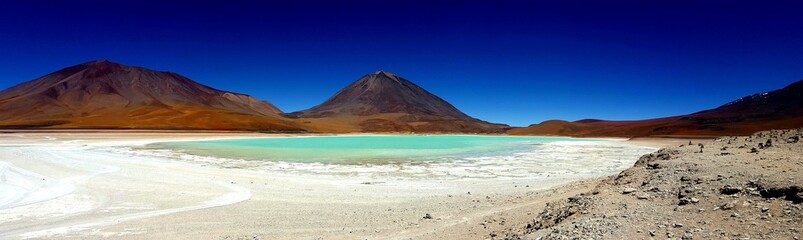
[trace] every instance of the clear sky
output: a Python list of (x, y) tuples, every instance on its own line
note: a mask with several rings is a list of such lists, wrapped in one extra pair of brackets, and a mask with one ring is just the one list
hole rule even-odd
[(587, 118), (623, 120), (651, 118), (689, 113), (712, 108), (742, 96), (783, 87), (803, 77), (803, 1), (666, 0), (630, 1), (236, 1), (141, 1), (5, 1), (0, 9), (0, 90), (69, 66), (98, 59), (178, 73), (215, 88), (254, 95), (290, 112), (312, 107), (363, 75), (383, 69), (413, 81), (474, 117), (521, 127), (551, 119), (577, 120)]

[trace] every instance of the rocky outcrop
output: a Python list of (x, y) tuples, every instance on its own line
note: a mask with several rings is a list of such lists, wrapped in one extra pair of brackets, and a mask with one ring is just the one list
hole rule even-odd
[[(658, 151), (641, 157), (635, 165), (617, 175), (606, 178), (592, 191), (561, 201), (550, 203), (533, 221), (522, 223), (520, 229), (496, 234), (511, 239), (648, 239), (652, 238), (689, 239), (748, 239), (796, 239), (801, 237), (803, 218), (801, 202), (803, 178), (803, 143), (780, 140), (803, 136), (803, 129), (762, 131), (747, 137), (724, 137), (713, 140), (704, 140)], [(747, 149), (758, 147), (759, 142), (766, 147), (762, 151), (752, 152)], [(700, 152), (699, 144), (715, 150)], [(767, 147), (768, 140), (774, 143)]]

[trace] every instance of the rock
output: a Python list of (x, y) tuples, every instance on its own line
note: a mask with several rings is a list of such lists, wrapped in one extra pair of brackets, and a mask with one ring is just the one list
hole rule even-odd
[(740, 187), (736, 187), (728, 185), (726, 185), (720, 189), (720, 193), (722, 194), (731, 195), (736, 194), (742, 191), (742, 188)]
[(424, 217), (422, 218), (425, 219), (433, 219), (433, 218), (430, 213), (426, 213)]
[(795, 203), (799, 203), (803, 202), (803, 186), (792, 184), (781, 184), (777, 183), (767, 184), (766, 183), (758, 186), (759, 194), (764, 198), (783, 198), (787, 200), (791, 201)]
[[(710, 152), (698, 154), (698, 144), (686, 145), (682, 148), (671, 147), (642, 157), (636, 165), (620, 174), (606, 178), (591, 191), (576, 198), (562, 199), (548, 205), (542, 214), (527, 225), (526, 230), (516, 229), (503, 233), (498, 233), (497, 239), (598, 239), (629, 238), (716, 239), (793, 239), (803, 231), (799, 226), (803, 199), (803, 182), (801, 174), (803, 143), (787, 144), (787, 138), (797, 135), (803, 137), (803, 128), (790, 134), (764, 133), (763, 138), (756, 135), (752, 138), (725, 138), (704, 143)], [(526, 234), (527, 238), (509, 238), (513, 233)], [(490, 227), (477, 236), (489, 237)], [(754, 154), (744, 154), (755, 146)], [(590, 199), (591, 205), (579, 204)], [(746, 143), (743, 150), (736, 149)], [(623, 236), (624, 232), (636, 235)], [(763, 150), (758, 147), (758, 143), (762, 143)], [(680, 152), (672, 154), (677, 148)], [(723, 145), (730, 141), (732, 145)]]
[(694, 197), (690, 198), (684, 198), (686, 197), (679, 199), (678, 205), (686, 205), (690, 203), (698, 203), (699, 201), (700, 200)]
[(661, 160), (667, 160), (671, 159), (671, 155), (673, 154), (677, 154), (677, 151), (668, 151), (670, 152), (663, 151), (659, 151), (659, 152), (655, 157), (656, 159)]
[(576, 214), (585, 212), (593, 203), (592, 197), (575, 197), (570, 199), (558, 202), (547, 203), (547, 205), (537, 218), (532, 221), (531, 224), (527, 224), (526, 233), (531, 233), (541, 229), (544, 229), (552, 227), (562, 222), (568, 218)]
[(751, 148), (750, 153), (756, 153), (759, 151), (755, 148)]

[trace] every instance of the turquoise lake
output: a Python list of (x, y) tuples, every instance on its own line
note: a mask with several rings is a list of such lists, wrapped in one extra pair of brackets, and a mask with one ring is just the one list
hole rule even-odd
[(421, 162), (444, 161), (474, 157), (506, 155), (531, 151), (538, 145), (558, 141), (603, 141), (598, 140), (563, 138), (534, 137), (490, 136), (468, 136), (457, 135), (453, 136), (330, 136), (262, 138), (174, 142), (169, 142), (150, 144), (149, 147), (169, 149), (195, 155), (235, 159), (310, 163), (357, 164), (410, 163)]

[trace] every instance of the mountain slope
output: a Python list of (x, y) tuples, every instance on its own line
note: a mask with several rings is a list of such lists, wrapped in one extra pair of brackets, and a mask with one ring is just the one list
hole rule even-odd
[(217, 90), (198, 83), (172, 72), (162, 72), (128, 66), (102, 60), (82, 64), (66, 68), (37, 79), (12, 87), (0, 93), (0, 127), (8, 128), (31, 127), (62, 128), (123, 128), (146, 129), (210, 129), (233, 130), (298, 130), (293, 124), (281, 117), (281, 111), (271, 104), (246, 95)]
[(512, 129), (507, 133), (515, 135), (555, 135), (589, 137), (598, 136), (630, 137), (649, 136), (711, 136), (734, 135), (748, 135), (758, 131), (773, 129), (781, 129), (803, 127), (803, 80), (791, 84), (785, 88), (765, 93), (756, 94), (744, 97), (716, 108), (686, 115), (654, 119), (631, 121), (582, 120), (574, 122), (555, 120), (548, 121), (523, 128)]
[(500, 133), (507, 129), (506, 125), (493, 124), (473, 118), (460, 111), (451, 104), (407, 80), (388, 72), (381, 71), (366, 75), (341, 90), (322, 104), (309, 109), (288, 114), (289, 117), (302, 119), (309, 127), (323, 131), (340, 131), (399, 132), (459, 132)]

